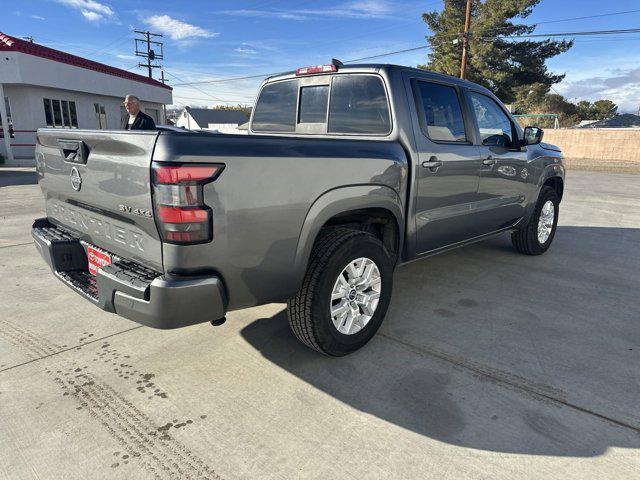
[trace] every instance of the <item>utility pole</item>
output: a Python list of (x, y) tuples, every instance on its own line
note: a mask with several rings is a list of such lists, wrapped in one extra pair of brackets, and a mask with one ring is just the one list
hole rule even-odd
[(467, 62), (468, 52), (468, 34), (470, 26), (471, 4), (471, 0), (466, 0), (466, 9), (464, 29), (462, 38), (463, 44), (462, 56), (461, 63), (460, 78), (465, 80)]
[[(167, 119), (166, 104), (163, 103), (163, 120), (165, 125), (167, 125), (168, 124)], [(161, 70), (161, 81), (164, 85), (166, 82), (166, 80), (164, 76), (164, 70)]]
[[(162, 37), (162, 34), (158, 34), (145, 31), (134, 30), (134, 32), (143, 36), (145, 38), (135, 38), (135, 55), (147, 59), (146, 63), (139, 63), (139, 66), (148, 68), (148, 77), (153, 79), (152, 72), (152, 68), (159, 68), (162, 66), (152, 63), (156, 60), (163, 60), (163, 43), (155, 40), (151, 40), (151, 37)], [(139, 48), (139, 41), (142, 45), (142, 49)]]

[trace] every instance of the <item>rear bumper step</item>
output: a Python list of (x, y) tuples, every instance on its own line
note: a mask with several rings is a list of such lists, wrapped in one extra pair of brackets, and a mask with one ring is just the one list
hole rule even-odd
[(166, 329), (177, 328), (203, 322), (217, 320), (224, 317), (227, 303), (222, 281), (216, 276), (165, 278), (162, 274), (134, 262), (112, 255), (112, 264), (99, 269), (95, 277), (88, 272), (85, 243), (71, 232), (50, 223), (46, 217), (35, 221), (32, 228), (32, 237), (42, 257), (61, 281), (102, 309), (154, 328)]

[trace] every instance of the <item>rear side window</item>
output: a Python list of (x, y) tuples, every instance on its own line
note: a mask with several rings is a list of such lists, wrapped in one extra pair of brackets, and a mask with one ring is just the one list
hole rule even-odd
[(309, 86), (301, 87), (300, 94), (299, 123), (325, 123), (327, 116), (327, 105), (329, 94), (329, 85), (322, 85), (318, 86)]
[(423, 124), (427, 132), (425, 132), (430, 139), (436, 141), (459, 142), (467, 142), (462, 112), (458, 96), (455, 88), (449, 86), (421, 81), (417, 83), (423, 114)]
[(288, 80), (267, 85), (262, 89), (253, 119), (252, 128), (257, 131), (282, 132), (294, 132), (296, 123), (296, 115), (298, 80)]
[(333, 77), (329, 110), (328, 133), (377, 134), (387, 134), (391, 129), (391, 123), (386, 93), (381, 79), (377, 76), (365, 75), (341, 75)]

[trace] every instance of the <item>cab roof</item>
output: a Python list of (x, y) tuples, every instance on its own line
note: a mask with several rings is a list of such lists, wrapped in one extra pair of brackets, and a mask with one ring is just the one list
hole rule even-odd
[[(408, 71), (418, 73), (426, 77), (434, 79), (438, 79), (461, 86), (473, 86), (474, 88), (489, 92), (485, 87), (470, 81), (461, 79), (450, 75), (412, 67), (394, 64), (370, 63), (364, 64), (347, 64), (339, 65), (337, 72), (330, 72), (313, 74), (309, 75), (328, 75), (336, 73), (361, 72), (378, 73), (376, 72), (385, 71), (390, 74), (392, 73)], [(296, 70), (294, 70), (267, 77), (263, 83), (267, 83), (292, 78), (296, 78)]]

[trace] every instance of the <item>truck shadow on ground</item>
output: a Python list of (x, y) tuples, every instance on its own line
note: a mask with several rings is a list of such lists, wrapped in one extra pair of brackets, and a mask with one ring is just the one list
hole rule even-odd
[(611, 447), (640, 448), (640, 413), (636, 400), (640, 360), (635, 347), (640, 343), (635, 287), (640, 279), (640, 260), (627, 256), (640, 241), (640, 229), (580, 227), (560, 227), (552, 249), (541, 258), (516, 255), (505, 236), (399, 268), (394, 278), (394, 297), (386, 319), (378, 335), (362, 350), (341, 359), (323, 357), (301, 345), (289, 331), (285, 312), (253, 322), (242, 330), (243, 337), (271, 362), (353, 408), (425, 436), (464, 447), (508, 453), (562, 456), (597, 456)]
[(0, 169), (0, 187), (24, 185), (30, 185), (37, 184), (37, 177), (35, 171), (28, 171), (5, 169)]

